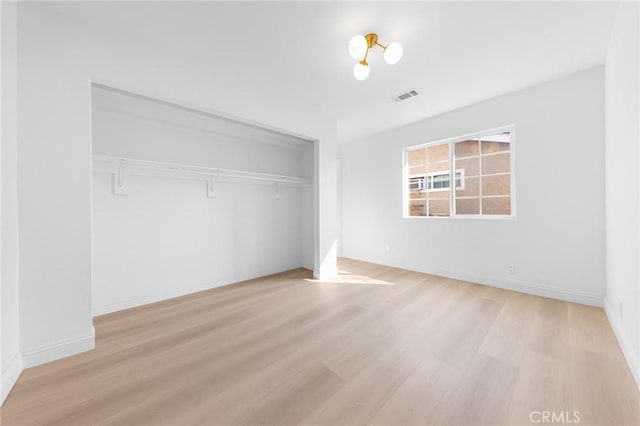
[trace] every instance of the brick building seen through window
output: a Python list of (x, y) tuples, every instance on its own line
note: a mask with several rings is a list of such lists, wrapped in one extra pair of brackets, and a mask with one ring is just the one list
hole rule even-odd
[[(494, 216), (514, 216), (513, 177), (513, 128), (489, 134), (454, 139), (407, 148), (405, 152), (405, 216), (411, 217)], [(451, 174), (455, 174), (455, 187), (452, 189)]]

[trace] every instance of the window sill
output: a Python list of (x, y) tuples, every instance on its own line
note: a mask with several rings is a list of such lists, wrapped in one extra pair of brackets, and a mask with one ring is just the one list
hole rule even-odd
[(403, 216), (402, 219), (431, 219), (442, 220), (442, 219), (459, 220), (508, 220), (506, 221), (516, 220), (517, 216), (513, 215), (505, 216), (507, 215), (483, 215), (485, 216), (477, 215), (459, 215), (457, 216)]

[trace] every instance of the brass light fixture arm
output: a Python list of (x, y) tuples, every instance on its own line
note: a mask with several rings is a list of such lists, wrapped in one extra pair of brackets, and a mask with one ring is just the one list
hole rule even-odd
[(364, 36), (367, 42), (367, 49), (363, 60), (359, 62), (364, 65), (368, 65), (367, 61), (366, 60), (370, 49), (377, 45), (385, 50), (388, 45), (384, 45), (378, 42), (378, 35), (375, 33), (370, 33)]
[(370, 33), (364, 36), (367, 42), (367, 47), (364, 58), (360, 62), (360, 64), (364, 65), (368, 65), (367, 60), (368, 53), (371, 48), (377, 44), (377, 38), (378, 38), (377, 34), (373, 33)]
[(360, 61), (360, 64), (364, 65), (368, 65), (368, 62), (366, 61), (368, 54), (370, 48), (368, 46), (364, 57), (362, 61)]

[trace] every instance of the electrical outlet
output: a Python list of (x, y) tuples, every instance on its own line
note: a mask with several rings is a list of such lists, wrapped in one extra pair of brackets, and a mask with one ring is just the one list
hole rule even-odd
[(508, 267), (508, 272), (510, 275), (514, 275), (515, 273), (515, 265), (513, 264), (509, 264)]
[(623, 302), (619, 302), (619, 315), (622, 319), (623, 317)]

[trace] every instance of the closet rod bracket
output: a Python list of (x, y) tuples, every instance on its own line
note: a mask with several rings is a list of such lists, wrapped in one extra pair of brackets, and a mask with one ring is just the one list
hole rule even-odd
[(117, 172), (113, 176), (113, 187), (114, 195), (128, 195), (128, 179), (125, 161), (124, 160), (119, 163)]
[(215, 198), (217, 197), (216, 186), (219, 176), (219, 171), (218, 171), (214, 174), (209, 176), (209, 178), (207, 182), (207, 196), (210, 198)]

